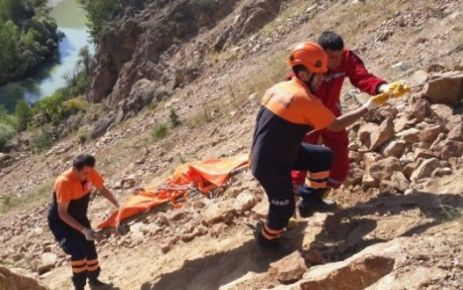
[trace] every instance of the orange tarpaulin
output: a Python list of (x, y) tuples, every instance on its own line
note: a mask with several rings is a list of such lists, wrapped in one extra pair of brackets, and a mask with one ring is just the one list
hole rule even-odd
[(224, 185), (233, 172), (248, 166), (248, 155), (243, 155), (235, 157), (221, 160), (210, 160), (185, 164), (178, 167), (171, 178), (167, 179), (157, 191), (153, 192), (140, 190), (131, 195), (125, 203), (105, 221), (96, 227), (99, 229), (111, 227), (116, 227), (123, 221), (167, 202), (175, 203), (178, 198), (187, 196), (192, 187), (198, 189), (204, 194)]

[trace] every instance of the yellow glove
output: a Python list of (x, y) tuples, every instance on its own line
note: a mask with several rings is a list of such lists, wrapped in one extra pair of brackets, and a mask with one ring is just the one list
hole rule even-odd
[(390, 96), (391, 97), (398, 98), (411, 91), (411, 88), (406, 85), (405, 81), (401, 80), (403, 81), (398, 81), (388, 84), (382, 84), (379, 90), (382, 94), (386, 94)]
[(384, 84), (379, 88), (380, 94), (371, 97), (364, 106), (369, 110), (380, 106), (385, 104), (391, 98), (398, 98), (411, 91), (411, 88), (406, 85), (405, 81), (398, 81), (388, 84)]

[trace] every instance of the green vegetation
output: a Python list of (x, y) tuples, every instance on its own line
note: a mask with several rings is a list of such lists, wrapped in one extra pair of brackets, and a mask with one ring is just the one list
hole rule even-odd
[(155, 141), (158, 141), (164, 138), (168, 135), (169, 131), (169, 129), (168, 125), (164, 124), (159, 124), (155, 126), (152, 131), (152, 136)]
[(24, 195), (8, 196), (0, 196), (0, 215), (6, 214), (18, 209), (24, 210), (26, 208), (35, 206), (38, 204), (42, 204), (49, 199), (50, 193), (53, 186), (53, 180), (46, 180), (43, 184), (36, 187), (29, 193)]
[(171, 108), (169, 118), (170, 118), (170, 122), (173, 128), (174, 127), (179, 127), (177, 126), (181, 125), (181, 121), (180, 121), (179, 117), (176, 112), (173, 108)]
[[(75, 97), (83, 94), (85, 91), (92, 61), (92, 57), (87, 48), (83, 48), (80, 52), (80, 57), (75, 69), (67, 75), (67, 86), (51, 95), (41, 99), (32, 106), (22, 100), (17, 102), (13, 113), (9, 113), (3, 106), (0, 106), (0, 152), (5, 150), (6, 145), (20, 132), (27, 130), (32, 131), (32, 144), (37, 151), (43, 151), (53, 144), (63, 133), (57, 134), (56, 129), (61, 123), (72, 115), (87, 111), (88, 105), (87, 101), (82, 97)], [(84, 138), (82, 133), (79, 140)]]
[(56, 52), (60, 36), (55, 21), (48, 15), (47, 0), (0, 0), (0, 85), (15, 80), (22, 79), (44, 62)]
[(89, 21), (88, 25), (90, 30), (90, 33), (94, 41), (97, 42), (105, 26), (109, 21), (114, 20), (121, 11), (122, 7), (120, 1), (108, 0), (79, 0), (79, 1), (85, 10)]

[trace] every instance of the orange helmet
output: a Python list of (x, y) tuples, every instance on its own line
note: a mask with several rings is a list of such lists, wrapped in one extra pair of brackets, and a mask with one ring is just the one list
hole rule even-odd
[(300, 65), (304, 66), (308, 70), (313, 73), (326, 73), (328, 69), (328, 59), (327, 55), (321, 46), (314, 42), (305, 42), (299, 44), (292, 50), (290, 58), (289, 63), (292, 67)]

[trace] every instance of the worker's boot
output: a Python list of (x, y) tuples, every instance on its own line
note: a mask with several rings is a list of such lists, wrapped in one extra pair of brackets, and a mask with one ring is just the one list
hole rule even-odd
[(100, 269), (99, 269), (95, 271), (88, 272), (89, 285), (91, 290), (103, 290), (114, 289), (113, 285), (110, 283), (105, 283), (100, 280), (99, 279)]
[(90, 289), (93, 290), (105, 290), (114, 289), (113, 284), (111, 283), (107, 283), (100, 281), (102, 280), (96, 279), (95, 280), (91, 280), (89, 281)]
[(84, 290), (87, 278), (87, 274), (86, 272), (83, 272), (79, 273), (74, 273), (72, 279), (72, 280), (74, 287), (75, 290)]
[(264, 250), (270, 250), (268, 251), (276, 250), (280, 249), (281, 246), (279, 238), (271, 240), (268, 239), (264, 237), (262, 233), (263, 228), (264, 224), (260, 222), (260, 224), (259, 222), (254, 230), (254, 236), (259, 247), (260, 248)]
[(299, 189), (299, 193), (302, 199), (299, 205), (299, 213), (301, 217), (308, 217), (312, 215), (316, 212), (332, 212), (337, 210), (337, 205), (334, 201), (325, 199), (324, 198), (325, 194), (330, 190), (328, 188), (320, 189), (314, 189), (305, 185)]

